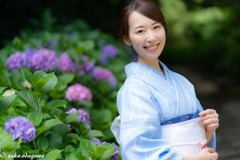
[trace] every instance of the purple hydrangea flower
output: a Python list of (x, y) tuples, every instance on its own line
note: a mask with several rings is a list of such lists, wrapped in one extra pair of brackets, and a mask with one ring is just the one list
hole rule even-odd
[[(114, 153), (108, 160), (115, 160), (120, 156), (120, 152), (118, 151), (117, 146), (114, 142), (113, 144), (114, 148), (115, 148), (115, 152)], [(111, 143), (104, 142), (101, 144), (109, 144)]]
[(59, 65), (63, 73), (64, 72), (76, 72), (78, 67), (78, 64), (70, 58), (69, 57), (67, 53), (65, 52), (60, 56), (60, 60)]
[(84, 102), (88, 101), (92, 99), (92, 94), (90, 90), (86, 87), (82, 85), (77, 83), (77, 84), (70, 86), (67, 88), (66, 95), (65, 95), (68, 100), (71, 101), (79, 101)]
[(45, 71), (45, 72), (49, 70), (51, 71), (56, 69), (58, 64), (58, 60), (56, 52), (54, 51), (43, 48), (44, 49), (37, 50), (35, 54), (34, 53), (31, 59), (31, 63), (33, 70), (40, 70)]
[(91, 122), (88, 120), (90, 119), (89, 114), (85, 112), (85, 111), (80, 109), (78, 110), (75, 108), (71, 108), (73, 109), (69, 109), (71, 110), (64, 112), (68, 114), (73, 113), (78, 113), (82, 115), (76, 120), (79, 122), (81, 122), (82, 121), (87, 123), (88, 125), (88, 129), (91, 130)]
[(12, 55), (7, 59), (6, 66), (10, 71), (15, 72), (19, 70), (19, 68), (24, 67), (28, 66), (27, 65), (27, 56), (24, 54), (18, 52)]
[(81, 59), (84, 61), (88, 61), (89, 59), (89, 57), (85, 55), (81, 55)]
[(26, 143), (26, 139), (29, 142), (33, 140), (33, 139), (36, 135), (36, 130), (33, 123), (28, 120), (27, 118), (23, 117), (17, 117), (12, 119), (11, 119), (6, 122), (5, 125), (5, 130), (9, 132), (10, 135), (13, 135), (13, 140), (15, 140), (21, 138), (24, 143)]
[(118, 53), (118, 49), (114, 46), (110, 44), (109, 44), (105, 46), (104, 46), (101, 52), (102, 52), (102, 56), (100, 60), (103, 65), (104, 63), (104, 65), (108, 64), (108, 57), (116, 57), (116, 56)]
[(100, 145), (101, 143), (101, 142), (98, 138), (92, 137), (90, 137), (90, 140), (96, 145)]
[(98, 67), (95, 67), (92, 72), (92, 75), (95, 79), (100, 80), (106, 80), (112, 84), (114, 87), (117, 83), (116, 79), (113, 73), (107, 69)]
[(29, 49), (27, 49), (24, 53), (26, 54), (27, 60), (26, 66), (30, 68), (31, 67), (31, 63), (32, 57), (36, 52), (38, 50), (31, 48)]
[(80, 74), (85, 75), (91, 73), (92, 69), (94, 68), (94, 64), (91, 62), (86, 62), (82, 64), (80, 68)]

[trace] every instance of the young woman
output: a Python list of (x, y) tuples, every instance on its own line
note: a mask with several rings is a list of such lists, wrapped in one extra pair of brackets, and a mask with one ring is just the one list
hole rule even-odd
[[(158, 6), (150, 0), (131, 0), (121, 12), (121, 25), (120, 36), (125, 44), (134, 48), (138, 56), (138, 61), (128, 64), (125, 68), (127, 78), (118, 93), (117, 100), (118, 109), (120, 116), (115, 119), (112, 125), (112, 130), (120, 144), (122, 156), (122, 160), (170, 160), (174, 159), (179, 160), (204, 160), (217, 159), (218, 154), (214, 152), (215, 146), (215, 131), (219, 125), (218, 115), (215, 110), (211, 109), (204, 110), (196, 97), (193, 85), (184, 77), (170, 70), (158, 59), (162, 52), (166, 41), (167, 25), (163, 16)], [(206, 149), (203, 142), (206, 138), (207, 145)]]

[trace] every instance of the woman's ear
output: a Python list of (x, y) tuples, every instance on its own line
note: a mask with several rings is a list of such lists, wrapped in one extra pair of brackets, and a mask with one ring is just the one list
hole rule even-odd
[(123, 40), (126, 45), (131, 46), (132, 46), (132, 44), (129, 38), (128, 37), (124, 37)]

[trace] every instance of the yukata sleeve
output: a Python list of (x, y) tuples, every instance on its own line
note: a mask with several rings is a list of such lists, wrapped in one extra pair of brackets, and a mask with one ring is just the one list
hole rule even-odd
[(119, 92), (117, 100), (118, 109), (121, 117), (120, 134), (120, 142), (122, 157), (123, 160), (181, 160), (183, 159), (182, 155), (172, 150), (168, 142), (162, 138), (161, 133), (161, 127), (159, 115), (159, 109), (152, 97), (152, 92), (146, 87), (145, 83), (138, 80), (129, 80)]

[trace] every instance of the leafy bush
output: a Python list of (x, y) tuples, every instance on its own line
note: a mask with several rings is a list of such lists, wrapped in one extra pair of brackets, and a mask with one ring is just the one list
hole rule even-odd
[[(67, 26), (60, 27), (54, 32), (43, 31), (37, 33), (35, 32), (23, 31), (19, 37), (15, 37), (11, 45), (6, 46), (0, 51), (2, 55), (0, 63), (0, 74), (2, 75), (0, 79), (0, 104), (1, 108), (0, 115), (0, 125), (6, 128), (0, 130), (0, 139), (1, 141), (0, 150), (6, 154), (29, 155), (45, 155), (44, 159), (114, 159), (118, 158), (119, 152), (114, 142), (116, 142), (110, 128), (113, 118), (117, 116), (116, 100), (117, 92), (125, 77), (122, 67), (131, 61), (132, 50), (123, 50), (120, 42), (109, 35), (105, 34), (98, 30), (91, 30), (84, 21), (78, 20)], [(26, 131), (23, 133), (15, 129), (21, 127)], [(25, 126), (34, 126), (31, 131)], [(20, 119), (24, 119), (24, 123), (20, 123)], [(27, 136), (31, 133), (33, 138)]]

